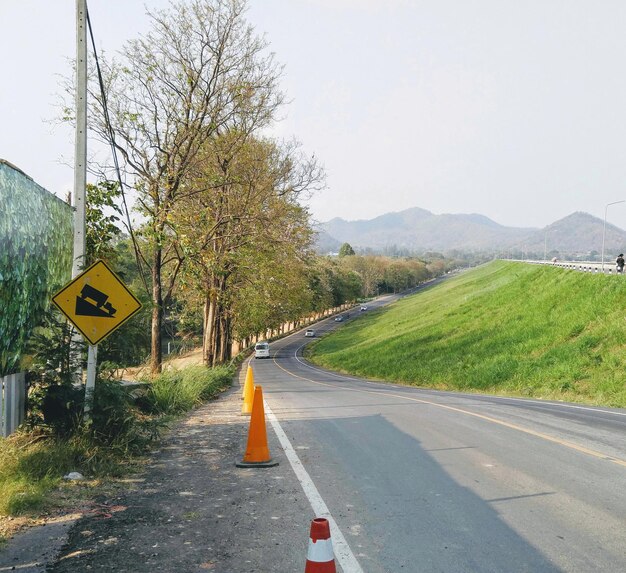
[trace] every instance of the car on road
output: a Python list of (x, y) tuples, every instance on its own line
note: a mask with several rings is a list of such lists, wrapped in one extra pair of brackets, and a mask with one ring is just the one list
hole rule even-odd
[(335, 322), (342, 322), (344, 319), (343, 315), (338, 315), (340, 316), (336, 316), (334, 319)]
[(368, 307), (366, 305), (362, 305), (360, 308), (360, 311), (364, 311), (368, 310)]
[(307, 329), (305, 332), (305, 337), (315, 337), (315, 330), (313, 329)]
[(265, 341), (259, 341), (255, 346), (255, 359), (264, 358), (270, 358), (269, 342)]

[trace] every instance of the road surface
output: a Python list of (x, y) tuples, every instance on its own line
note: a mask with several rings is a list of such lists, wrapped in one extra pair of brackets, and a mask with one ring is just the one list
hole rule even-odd
[[(571, 404), (432, 391), (362, 380), (325, 371), (306, 363), (302, 356), (303, 346), (311, 341), (299, 333), (272, 344), (272, 360), (252, 360), (256, 384), (262, 384), (271, 422), (317, 514), (327, 511), (333, 523), (333, 540), (343, 572), (525, 572), (626, 572), (626, 411)], [(342, 326), (329, 318), (316, 327), (317, 334)]]

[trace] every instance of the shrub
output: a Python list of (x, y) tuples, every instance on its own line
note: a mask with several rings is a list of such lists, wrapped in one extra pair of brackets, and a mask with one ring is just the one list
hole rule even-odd
[(179, 414), (189, 410), (219, 393), (231, 383), (234, 372), (233, 367), (222, 366), (210, 369), (203, 366), (193, 366), (180, 370), (167, 370), (151, 381), (148, 393), (143, 403), (146, 410), (150, 412), (162, 414)]
[[(106, 378), (101, 371), (96, 385), (91, 420), (88, 424), (79, 423), (82, 411), (82, 389), (75, 390), (66, 384), (61, 384), (53, 375), (53, 385), (44, 384), (44, 377), (39, 389), (45, 390), (35, 415), (31, 417), (32, 430), (19, 432), (7, 439), (0, 438), (0, 515), (15, 515), (42, 508), (48, 501), (47, 492), (58, 485), (64, 475), (71, 471), (79, 471), (87, 477), (119, 476), (127, 474), (134, 456), (142, 454), (150, 443), (159, 437), (168, 416), (182, 413), (215, 396), (232, 382), (235, 367), (219, 367), (211, 369), (200, 366), (194, 366), (179, 370), (167, 371), (153, 381), (140, 401), (135, 401), (127, 389), (118, 382)], [(46, 400), (64, 411), (57, 416), (51, 415), (55, 423), (41, 424), (46, 415), (41, 413)]]

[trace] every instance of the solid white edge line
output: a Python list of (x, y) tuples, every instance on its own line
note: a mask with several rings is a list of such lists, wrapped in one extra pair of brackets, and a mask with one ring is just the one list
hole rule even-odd
[(264, 405), (266, 414), (291, 466), (299, 481), (316, 517), (322, 517), (328, 519), (330, 526), (335, 556), (344, 573), (363, 573), (362, 569), (324, 501), (296, 453), (278, 420), (265, 400)]

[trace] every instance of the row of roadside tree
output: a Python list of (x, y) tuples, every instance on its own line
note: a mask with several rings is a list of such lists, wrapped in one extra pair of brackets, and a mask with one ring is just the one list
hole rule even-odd
[[(151, 25), (148, 33), (127, 43), (113, 58), (100, 55), (89, 86), (89, 127), (91, 136), (114, 149), (118, 161), (91, 162), (101, 182), (91, 188), (89, 252), (95, 257), (109, 257), (120, 272), (134, 279), (149, 312), (137, 325), (144, 334), (149, 320), (151, 372), (158, 373), (162, 367), (164, 331), (173, 326), (179, 336), (200, 335), (205, 365), (212, 366), (230, 359), (233, 340), (244, 340), (284, 322), (383, 291), (406, 289), (444, 270), (444, 263), (351, 256), (333, 260), (316, 257), (312, 250), (314, 234), (304, 200), (324, 185), (324, 174), (315, 157), (305, 156), (297, 142), (276, 140), (268, 135), (286, 100), (279, 84), (281, 70), (264, 41), (245, 20), (246, 0), (176, 0), (166, 10), (149, 13)], [(119, 241), (118, 224), (124, 223), (127, 239)], [(133, 200), (133, 216), (120, 208)], [(73, 109), (67, 105), (63, 116), (71, 122)], [(68, 80), (67, 94), (74, 92)]]

